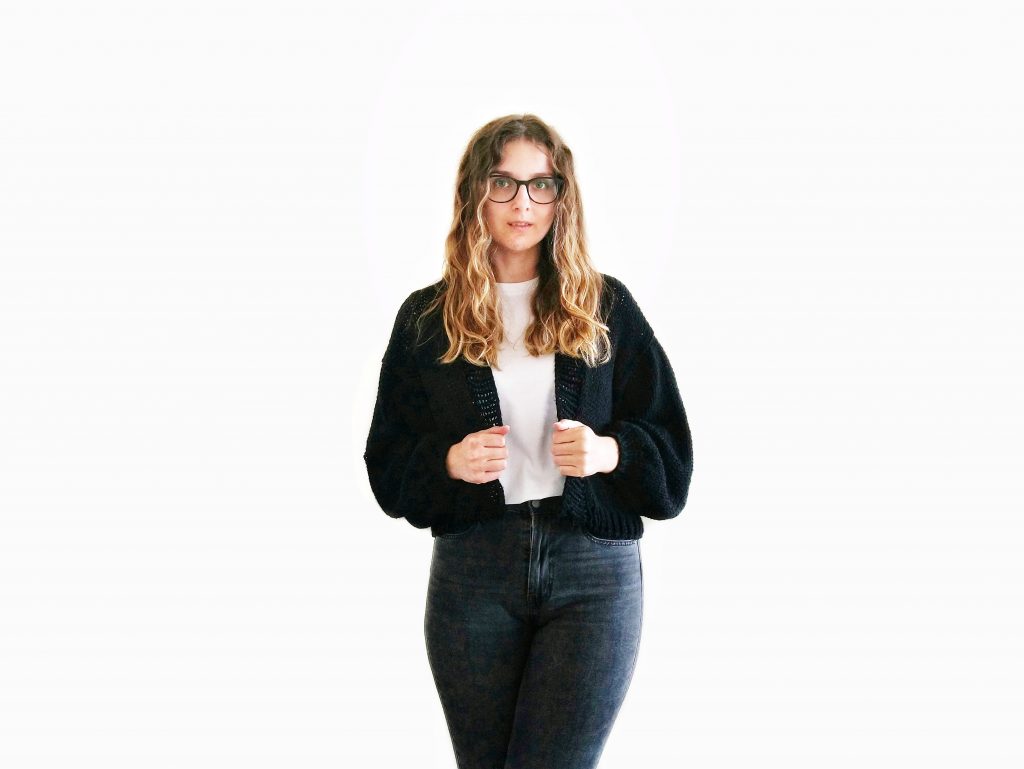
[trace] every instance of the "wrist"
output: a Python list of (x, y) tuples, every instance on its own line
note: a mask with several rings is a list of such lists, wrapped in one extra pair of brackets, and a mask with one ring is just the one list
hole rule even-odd
[(448, 448), (445, 462), (446, 472), (449, 478), (454, 479), (458, 479), (453, 470), (453, 455), (458, 444), (454, 444)]
[(611, 473), (618, 466), (620, 453), (619, 452), (619, 446), (617, 440), (611, 436), (603, 436), (606, 446), (606, 452), (607, 460), (605, 464), (605, 469), (600, 472)]

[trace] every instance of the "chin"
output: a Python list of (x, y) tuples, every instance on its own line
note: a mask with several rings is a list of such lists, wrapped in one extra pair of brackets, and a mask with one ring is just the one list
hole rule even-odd
[(536, 241), (529, 243), (499, 243), (499, 244), (504, 252), (510, 254), (517, 254), (527, 252), (536, 247), (540, 241)]

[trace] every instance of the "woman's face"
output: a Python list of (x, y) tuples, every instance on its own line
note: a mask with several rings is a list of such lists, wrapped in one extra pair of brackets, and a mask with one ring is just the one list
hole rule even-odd
[[(521, 185), (516, 195), (511, 201), (499, 204), (487, 198), (483, 211), (484, 219), (494, 241), (494, 255), (501, 257), (512, 256), (528, 256), (539, 258), (539, 245), (548, 232), (552, 224), (557, 203), (537, 204), (530, 199), (525, 185)], [(499, 174), (520, 180), (529, 180), (537, 177), (554, 175), (550, 160), (544, 149), (530, 141), (523, 139), (513, 139), (505, 144), (500, 164), (490, 174)], [(514, 226), (513, 222), (528, 222), (530, 226)]]

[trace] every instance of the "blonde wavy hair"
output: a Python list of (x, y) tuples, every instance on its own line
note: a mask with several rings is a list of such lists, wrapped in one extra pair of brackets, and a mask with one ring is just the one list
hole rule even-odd
[(527, 352), (535, 356), (556, 352), (584, 360), (590, 368), (610, 360), (610, 342), (601, 303), (606, 280), (590, 263), (586, 242), (581, 198), (575, 175), (572, 152), (555, 130), (533, 114), (525, 113), (500, 117), (485, 124), (472, 136), (459, 163), (455, 188), (453, 221), (447, 239), (440, 291), (420, 315), (417, 323), (440, 306), (450, 346), (437, 362), (450, 364), (461, 356), (474, 365), (497, 367), (498, 350), (505, 333), (499, 308), (496, 280), (489, 256), (492, 240), (483, 216), (490, 172), (500, 164), (505, 143), (516, 138), (530, 141), (548, 153), (555, 174), (562, 181), (552, 225), (542, 242), (538, 266), (538, 286), (533, 298), (534, 319), (524, 333)]

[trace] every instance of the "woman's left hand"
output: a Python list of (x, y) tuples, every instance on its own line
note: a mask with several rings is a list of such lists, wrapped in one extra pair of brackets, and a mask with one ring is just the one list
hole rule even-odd
[(587, 477), (594, 474), (611, 472), (618, 464), (619, 454), (617, 441), (609, 436), (597, 436), (589, 426), (575, 420), (563, 419), (553, 424), (551, 452), (561, 474), (567, 476)]

